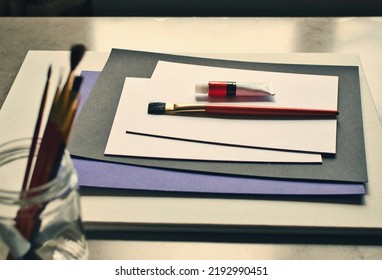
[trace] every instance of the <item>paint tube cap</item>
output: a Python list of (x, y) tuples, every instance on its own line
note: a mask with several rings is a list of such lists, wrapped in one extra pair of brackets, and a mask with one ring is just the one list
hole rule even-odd
[(195, 92), (198, 93), (208, 93), (208, 83), (196, 83), (195, 86)]

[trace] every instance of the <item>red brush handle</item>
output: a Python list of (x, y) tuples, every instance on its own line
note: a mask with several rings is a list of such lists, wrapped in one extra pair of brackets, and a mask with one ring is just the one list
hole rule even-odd
[(259, 116), (282, 117), (282, 116), (289, 117), (334, 117), (338, 115), (338, 111), (334, 110), (307, 109), (293, 108), (262, 107), (248, 106), (242, 106), (220, 105), (205, 105), (205, 112), (209, 114), (239, 115), (250, 116)]

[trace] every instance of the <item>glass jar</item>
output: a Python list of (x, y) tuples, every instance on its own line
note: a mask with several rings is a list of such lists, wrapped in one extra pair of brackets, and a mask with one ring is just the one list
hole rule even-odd
[(72, 260), (88, 258), (88, 250), (81, 216), (80, 199), (77, 174), (73, 166), (69, 153), (65, 151), (57, 176), (46, 184), (27, 190), (22, 190), (22, 184), (29, 154), (31, 139), (20, 139), (0, 145), (0, 237), (9, 249), (9, 258), (24, 259), (59, 259)]

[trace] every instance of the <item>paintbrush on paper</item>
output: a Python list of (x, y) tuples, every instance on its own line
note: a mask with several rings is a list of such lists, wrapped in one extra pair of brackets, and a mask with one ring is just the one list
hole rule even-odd
[(168, 114), (173, 115), (199, 115), (201, 114), (213, 116), (220, 116), (222, 117), (227, 116), (250, 117), (268, 117), (272, 118), (276, 117), (307, 118), (335, 118), (338, 114), (338, 110), (327, 110), (321, 109), (299, 108), (277, 107), (268, 107), (236, 105), (197, 104), (176, 104), (160, 102), (154, 102), (148, 104), (148, 113), (158, 115)]

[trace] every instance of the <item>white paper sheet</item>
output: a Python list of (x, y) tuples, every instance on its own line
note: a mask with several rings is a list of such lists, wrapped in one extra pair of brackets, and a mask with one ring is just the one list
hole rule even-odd
[(150, 80), (141, 78), (126, 78), (125, 82), (105, 151), (106, 155), (115, 155), (145, 157), (166, 158), (181, 159), (204, 160), (238, 161), (267, 162), (294, 162), (321, 163), (322, 159), (320, 154), (280, 151), (251, 148), (244, 148), (192, 142), (137, 135), (126, 133), (126, 118), (133, 112)]
[(129, 116), (126, 121), (126, 130), (130, 132), (212, 143), (221, 143), (230, 145), (288, 150), (323, 153), (336, 153), (336, 131), (337, 123), (336, 119), (312, 120), (271, 120), (200, 118), (185, 116), (151, 115), (147, 114), (148, 103), (157, 101), (172, 103), (198, 103), (194, 90), (195, 83), (203, 80), (207, 81), (211, 80), (250, 81), (272, 83), (276, 95), (272, 102), (252, 102), (251, 104), (281, 107), (310, 108), (336, 110), (338, 95), (338, 77), (254, 71), (192, 65), (159, 61), (145, 92), (136, 107), (134, 113)]

